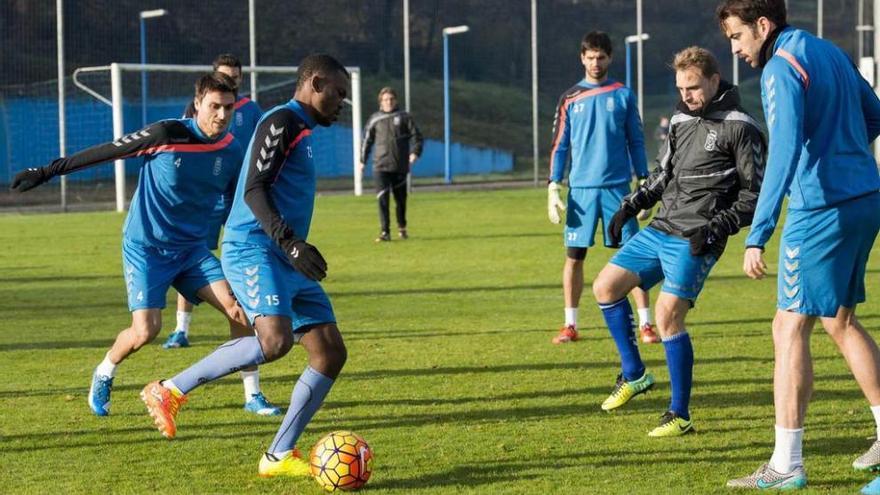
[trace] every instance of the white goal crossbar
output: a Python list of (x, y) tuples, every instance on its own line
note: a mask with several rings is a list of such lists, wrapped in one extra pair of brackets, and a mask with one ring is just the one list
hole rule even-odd
[[(114, 140), (123, 137), (125, 133), (123, 115), (123, 91), (122, 76), (123, 72), (184, 72), (201, 73), (213, 71), (213, 67), (209, 65), (140, 64), (124, 63), (113, 63), (105, 66), (85, 67), (76, 69), (73, 74), (73, 81), (76, 86), (97, 99), (112, 107), (113, 130)], [(351, 97), (345, 101), (352, 106), (352, 160), (354, 183), (354, 194), (360, 196), (362, 193), (362, 172), (358, 166), (362, 135), (361, 86), (360, 67), (345, 67), (351, 75)], [(94, 72), (109, 72), (110, 73), (111, 89), (110, 97), (101, 94), (78, 79), (79, 74)], [(124, 160), (115, 160), (115, 171), (116, 211), (125, 211), (125, 201), (126, 197)], [(283, 74), (297, 74), (297, 66), (243, 66), (242, 71), (246, 73)], [(252, 95), (255, 100), (258, 95), (255, 88)]]

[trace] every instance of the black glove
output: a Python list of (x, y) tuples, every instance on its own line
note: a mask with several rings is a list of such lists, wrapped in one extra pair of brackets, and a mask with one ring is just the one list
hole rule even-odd
[(622, 231), (625, 224), (631, 219), (635, 217), (638, 213), (636, 209), (627, 203), (623, 203), (620, 208), (612, 217), (609, 223), (608, 230), (609, 235), (610, 247), (616, 248), (619, 247), (622, 239)]
[(690, 247), (690, 253), (694, 256), (701, 256), (712, 253), (719, 245), (723, 244), (727, 237), (727, 235), (720, 232), (712, 227), (710, 223), (692, 230), (688, 232), (688, 236)]
[(291, 239), (283, 241), (282, 246), (288, 259), (295, 269), (308, 278), (314, 280), (319, 281), (326, 277), (327, 263), (317, 249), (303, 240), (297, 239)]
[(40, 167), (41, 168), (29, 168), (15, 175), (10, 188), (15, 191), (20, 192), (24, 192), (34, 188), (46, 182), (52, 178), (50, 174), (46, 172), (44, 168)]

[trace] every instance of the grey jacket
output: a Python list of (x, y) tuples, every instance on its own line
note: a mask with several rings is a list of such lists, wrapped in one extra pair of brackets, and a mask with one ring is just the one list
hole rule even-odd
[[(690, 112), (681, 101), (670, 121), (669, 136), (659, 152), (656, 169), (636, 191), (624, 198), (623, 203), (636, 211), (649, 208), (659, 201), (661, 205), (650, 226), (667, 233), (686, 238), (698, 228), (708, 224), (713, 231), (729, 236), (751, 223), (763, 177), (767, 148), (765, 138), (756, 121), (741, 107), (737, 88), (722, 80), (716, 97), (700, 112)], [(726, 244), (722, 241), (714, 254), (719, 257)]]
[(412, 117), (405, 111), (396, 110), (389, 113), (380, 111), (373, 114), (367, 122), (360, 157), (362, 163), (366, 163), (371, 150), (375, 144), (373, 160), (373, 170), (380, 172), (390, 172), (407, 173), (409, 169), (409, 157), (411, 153), (421, 156), (423, 141), (422, 136)]

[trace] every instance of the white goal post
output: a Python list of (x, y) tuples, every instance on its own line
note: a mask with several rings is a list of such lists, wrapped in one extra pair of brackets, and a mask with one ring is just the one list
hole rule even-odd
[[(142, 64), (124, 63), (114, 63), (105, 66), (85, 67), (76, 69), (73, 74), (73, 81), (76, 86), (97, 99), (112, 107), (113, 139), (123, 138), (125, 132), (123, 103), (126, 96), (123, 92), (123, 74), (127, 72), (136, 73), (149, 72), (203, 73), (212, 71), (213, 67), (209, 65)], [(358, 166), (362, 135), (362, 112), (360, 67), (345, 67), (351, 73), (351, 96), (345, 102), (351, 105), (352, 115), (352, 160), (354, 183), (354, 194), (360, 196), (362, 192), (362, 172)], [(115, 183), (116, 211), (125, 211), (126, 192), (124, 160), (115, 160)], [(111, 93), (109, 98), (80, 80), (80, 74), (109, 72)], [(297, 66), (242, 66), (242, 72), (260, 74), (297, 75)], [(257, 96), (256, 90), (253, 96)]]

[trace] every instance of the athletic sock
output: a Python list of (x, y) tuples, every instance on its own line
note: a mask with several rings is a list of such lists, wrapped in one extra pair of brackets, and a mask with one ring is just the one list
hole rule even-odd
[(193, 389), (203, 384), (250, 366), (262, 364), (266, 361), (257, 336), (252, 336), (231, 340), (223, 344), (212, 353), (179, 374), (172, 378), (172, 382), (177, 386), (182, 393), (187, 394)]
[(576, 327), (577, 325), (578, 312), (578, 308), (564, 308), (565, 320), (565, 326), (572, 326)]
[(647, 324), (651, 324), (650, 308), (637, 308), (637, 311), (639, 319), (639, 329)]
[(302, 432), (322, 403), (335, 381), (307, 366), (299, 378), (293, 390), (289, 409), (285, 415), (277, 434), (267, 452), (279, 458), (284, 453), (293, 449)]
[(259, 370), (255, 370), (253, 371), (241, 371), (240, 373), (243, 383), (245, 398), (245, 402), (250, 401), (253, 396), (261, 392), (259, 380)]
[(803, 428), (795, 429), (788, 429), (775, 425), (775, 446), (773, 454), (770, 461), (770, 467), (774, 470), (783, 474), (788, 473), (797, 467), (803, 465), (802, 450)]
[(880, 440), (880, 405), (875, 406), (871, 406), (870, 409), (872, 413), (875, 420), (877, 436), (877, 439)]
[(671, 386), (671, 399), (669, 410), (673, 411), (685, 420), (689, 420), (689, 400), (691, 394), (694, 358), (692, 344), (687, 331), (682, 332), (669, 337), (663, 337), (662, 340), (665, 351)]
[(616, 344), (621, 360), (622, 376), (628, 381), (636, 380), (644, 376), (645, 368), (640, 356), (633, 328), (633, 320), (632, 309), (628, 300), (625, 296), (621, 300), (608, 304), (599, 304), (610, 333)]
[(114, 377), (117, 365), (118, 364), (111, 363), (108, 350), (108, 352), (103, 360), (96, 369), (96, 373), (101, 376)]
[(184, 335), (188, 335), (189, 328), (191, 321), (192, 317), (192, 313), (183, 311), (177, 311), (176, 315), (177, 317), (177, 322), (176, 331), (182, 332)]

